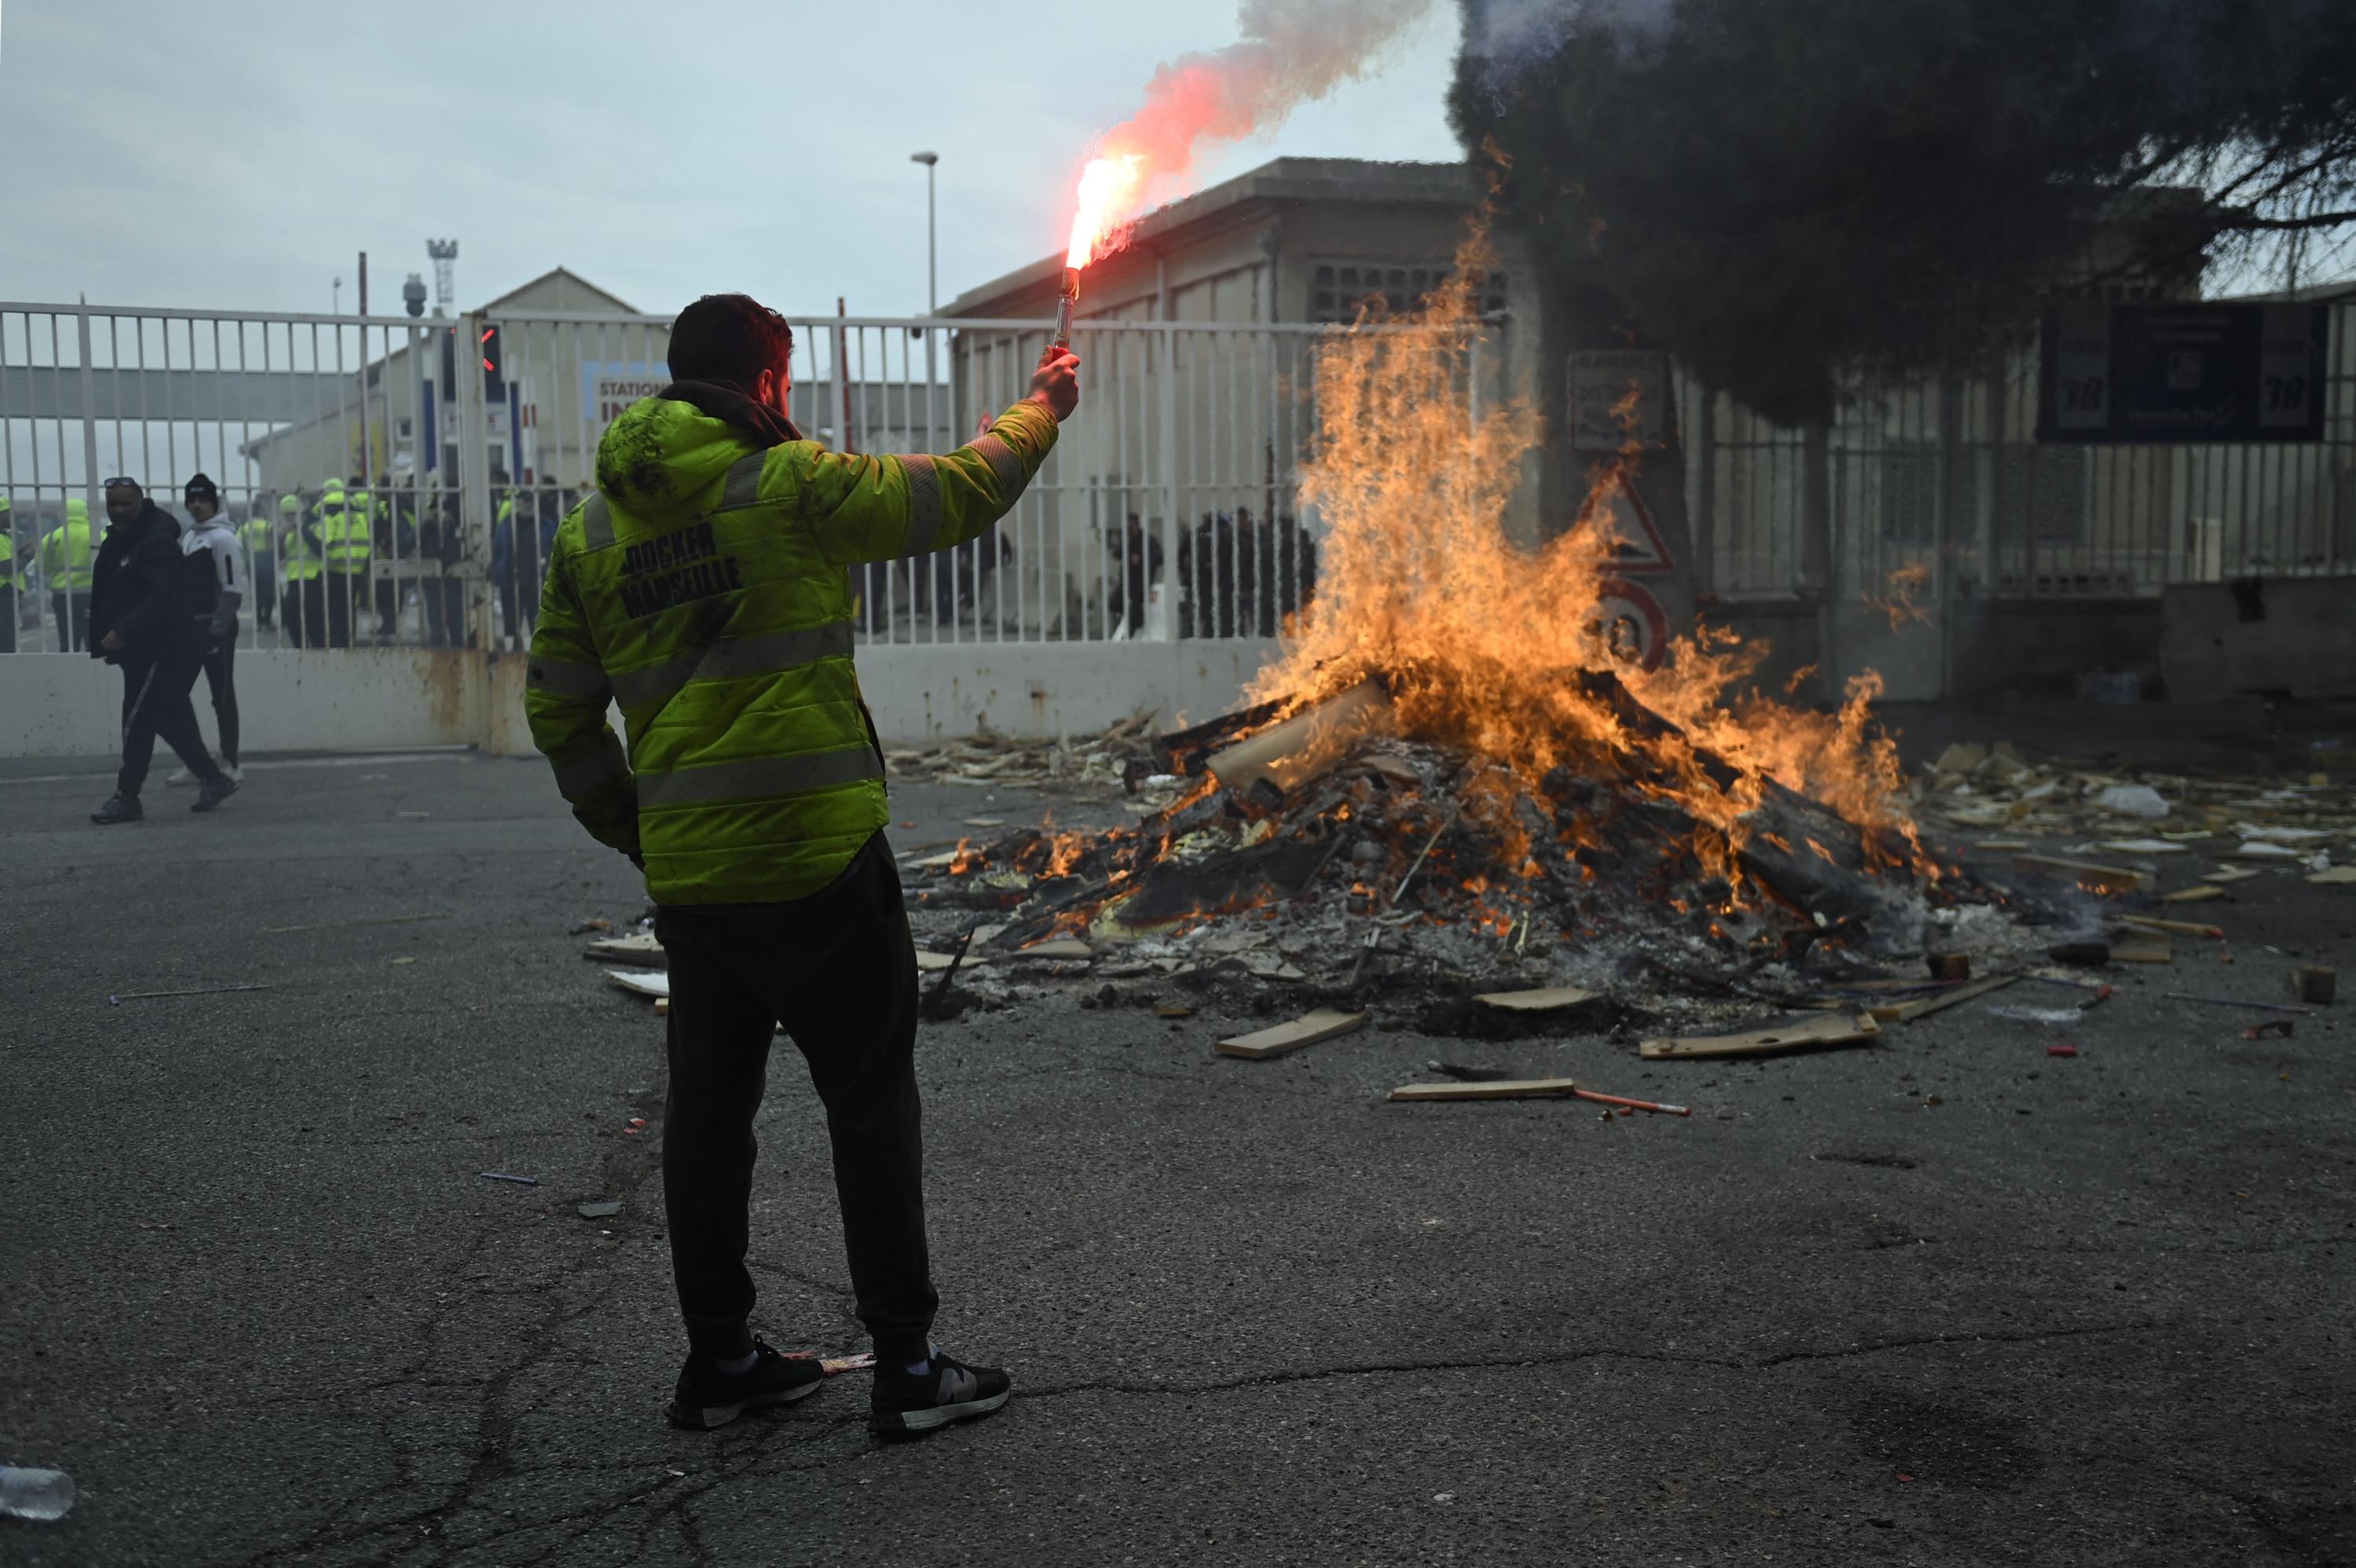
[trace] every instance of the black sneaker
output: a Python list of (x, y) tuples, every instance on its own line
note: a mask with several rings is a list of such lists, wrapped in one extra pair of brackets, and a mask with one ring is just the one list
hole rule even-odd
[(970, 1366), (933, 1349), (928, 1369), (923, 1375), (910, 1375), (902, 1365), (877, 1361), (873, 1389), (870, 1431), (884, 1437), (917, 1436), (952, 1423), (989, 1413), (1003, 1406), (1011, 1396), (1011, 1378), (1003, 1370)]
[(196, 801), (191, 805), (190, 811), (200, 813), (211, 811), (221, 802), (236, 792), (240, 786), (238, 781), (224, 773), (217, 773), (213, 777), (205, 781), (200, 787)]
[(140, 820), (144, 816), (144, 810), (137, 796), (116, 793), (97, 811), (91, 814), (90, 819), (93, 824), (109, 825)]
[(700, 1353), (691, 1353), (680, 1372), (666, 1413), (673, 1425), (692, 1429), (708, 1429), (728, 1424), (747, 1410), (787, 1403), (815, 1392), (824, 1376), (816, 1358), (785, 1356), (755, 1337), (755, 1363), (740, 1373), (725, 1372)]

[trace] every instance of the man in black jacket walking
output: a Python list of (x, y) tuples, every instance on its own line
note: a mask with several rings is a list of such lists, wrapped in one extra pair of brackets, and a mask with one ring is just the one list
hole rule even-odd
[(209, 812), (238, 787), (215, 763), (202, 741), (188, 695), (202, 655), (186, 589), (178, 526), (129, 478), (107, 480), (105, 494), (109, 527), (94, 560), (89, 635), (91, 654), (120, 667), (124, 681), (123, 763), (116, 793), (91, 819), (101, 826), (136, 820), (144, 815), (139, 797), (157, 736), (161, 736), (201, 783), (193, 811)]

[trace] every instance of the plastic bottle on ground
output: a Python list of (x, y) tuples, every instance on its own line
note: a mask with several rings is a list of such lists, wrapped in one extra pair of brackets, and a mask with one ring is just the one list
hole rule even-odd
[(73, 1505), (76, 1491), (71, 1477), (64, 1472), (49, 1469), (0, 1466), (0, 1513), (34, 1520), (53, 1520), (62, 1518)]

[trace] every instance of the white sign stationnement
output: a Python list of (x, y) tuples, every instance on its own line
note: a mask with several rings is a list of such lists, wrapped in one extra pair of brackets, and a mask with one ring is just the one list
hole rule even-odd
[(1574, 450), (1594, 452), (1660, 451), (1667, 446), (1668, 357), (1665, 350), (1577, 350), (1570, 355), (1569, 387)]

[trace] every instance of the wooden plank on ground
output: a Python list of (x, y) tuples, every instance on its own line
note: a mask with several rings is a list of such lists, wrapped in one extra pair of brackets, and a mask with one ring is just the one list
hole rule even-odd
[(2076, 884), (2085, 890), (2104, 896), (2135, 892), (2143, 885), (2144, 875), (2133, 869), (2031, 854), (2016, 855), (2012, 866), (2016, 873), (2045, 876)]
[(1409, 1084), (1392, 1090), (1387, 1098), (1392, 1101), (1408, 1102), (1494, 1100), (1569, 1096), (1576, 1088), (1576, 1081), (1568, 1077), (1531, 1080)]
[(2120, 924), (2140, 931), (2174, 934), (2192, 935), (2222, 940), (2226, 934), (2222, 927), (2207, 923), (2129, 914), (2117, 918)]
[(2011, 975), (1997, 975), (1954, 987), (1935, 996), (1907, 1003), (1896, 1013), (1897, 1021), (1911, 1023), (1929, 1015), (2011, 985), (2019, 976)]
[(1595, 999), (1601, 994), (1572, 986), (1476, 994), (1473, 999), (1477, 1004), (1505, 1010), (1526, 1012), (1547, 1012), (1566, 1009)]
[(1347, 1012), (1335, 1009), (1319, 1009), (1292, 1021), (1242, 1036), (1221, 1040), (1215, 1048), (1219, 1054), (1248, 1060), (1270, 1060), (1352, 1032), (1364, 1026), (1370, 1015), (1365, 1011)]
[(1644, 1040), (1639, 1054), (1645, 1060), (1696, 1059), (1761, 1054), (1805, 1047), (1847, 1044), (1871, 1040), (1879, 1034), (1879, 1025), (1869, 1015), (1844, 1013), (1800, 1019), (1732, 1035), (1704, 1037), (1666, 1037)]
[(2128, 931), (2116, 938), (2111, 943), (2111, 962), (2124, 964), (2166, 965), (2174, 963), (2172, 939), (2164, 934)]
[(2223, 888), (2204, 883), (2184, 888), (2163, 895), (2160, 901), (2167, 903), (2189, 903), (2207, 901), (2228, 896)]

